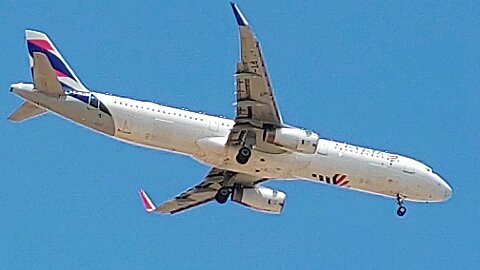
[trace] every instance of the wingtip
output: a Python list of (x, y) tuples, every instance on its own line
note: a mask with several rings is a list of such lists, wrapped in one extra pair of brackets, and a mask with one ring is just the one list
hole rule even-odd
[(153, 212), (155, 210), (155, 206), (147, 194), (144, 190), (140, 188), (138, 192), (145, 210), (149, 213)]
[(231, 2), (230, 3), (230, 4), (234, 13), (237, 23), (240, 26), (248, 26), (248, 23), (244, 16), (241, 12), (237, 5), (235, 3)]

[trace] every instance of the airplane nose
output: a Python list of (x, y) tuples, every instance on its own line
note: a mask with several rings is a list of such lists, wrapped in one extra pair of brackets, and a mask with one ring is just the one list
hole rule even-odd
[(452, 194), (452, 189), (450, 185), (444, 181), (445, 190), (445, 194), (444, 196), (446, 200), (451, 198)]
[(443, 179), (440, 176), (436, 175), (437, 181), (441, 187), (443, 195), (443, 200), (447, 200), (451, 198), (452, 194), (452, 189), (450, 185)]

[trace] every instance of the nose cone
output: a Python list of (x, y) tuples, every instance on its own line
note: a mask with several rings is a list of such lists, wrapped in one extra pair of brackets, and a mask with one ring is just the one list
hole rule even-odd
[(452, 194), (452, 189), (450, 185), (443, 179), (439, 176), (435, 174), (435, 181), (438, 186), (440, 190), (441, 197), (440, 201), (445, 201), (451, 198)]

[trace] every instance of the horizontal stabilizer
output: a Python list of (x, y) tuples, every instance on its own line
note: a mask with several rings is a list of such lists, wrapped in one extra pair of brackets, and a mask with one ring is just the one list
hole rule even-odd
[(17, 110), (8, 117), (8, 119), (12, 121), (17, 122), (23, 121), (40, 115), (48, 111), (35, 105), (29, 102), (24, 102)]
[(140, 197), (146, 211), (150, 213), (154, 211), (156, 207), (155, 206), (152, 202), (148, 195), (146, 193), (143, 189), (140, 189), (139, 192)]
[(54, 70), (49, 60), (45, 54), (38, 52), (33, 52), (33, 77), (35, 89), (48, 94), (61, 96), (65, 94), (64, 93), (60, 83), (58, 80)]

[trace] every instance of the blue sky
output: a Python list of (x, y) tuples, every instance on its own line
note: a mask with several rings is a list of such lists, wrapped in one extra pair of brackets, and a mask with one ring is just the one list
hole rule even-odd
[(22, 31), (28, 28), (46, 31), (80, 78), (90, 89), (119, 94), (228, 117), (233, 117), (234, 85), (233, 74), (238, 56), (238, 35), (236, 23), (227, 1), (57, 1), (34, 5), (27, 1), (7, 1), (0, 2), (0, 30), (4, 51), (0, 63), (1, 106), (0, 183), (0, 265), (13, 269), (167, 269), (178, 268), (245, 269), (249, 267), (266, 269), (319, 268), (344, 269), (477, 269), (480, 262), (479, 148), (480, 26), (480, 7), (475, 0), (457, 4), (447, 1), (240, 1), (239, 5), (259, 37), (283, 117), (288, 123), (315, 130), (323, 137), (407, 155), (427, 163), (448, 180), (454, 189), (453, 199), (443, 204), (407, 204), (408, 212), (404, 219), (397, 218), (394, 200), (307, 182), (271, 182), (266, 185), (285, 191), (289, 197), (284, 212), (278, 216), (259, 214), (232, 203), (221, 206), (214, 203), (176, 216), (157, 216), (144, 213), (136, 191), (143, 186), (157, 203), (172, 197), (201, 180), (209, 169), (187, 157), (131, 146), (92, 132), (50, 114), (21, 124), (10, 123), (5, 119), (22, 101), (7, 91), (11, 82), (31, 81)]

